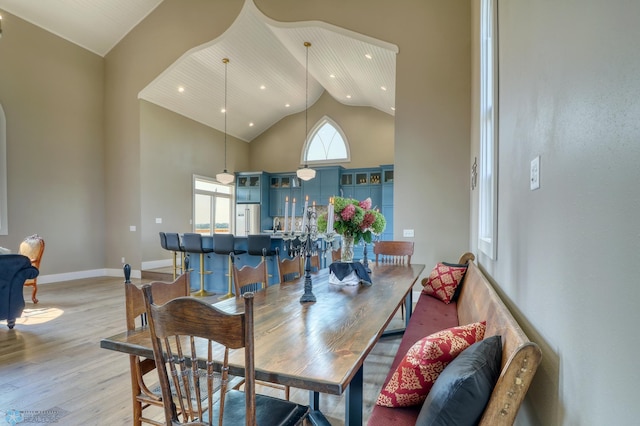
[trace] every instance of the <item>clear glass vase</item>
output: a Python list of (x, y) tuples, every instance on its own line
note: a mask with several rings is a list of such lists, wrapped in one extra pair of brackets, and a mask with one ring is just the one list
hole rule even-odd
[(350, 235), (343, 235), (342, 237), (341, 260), (341, 262), (353, 262), (354, 252), (354, 237)]

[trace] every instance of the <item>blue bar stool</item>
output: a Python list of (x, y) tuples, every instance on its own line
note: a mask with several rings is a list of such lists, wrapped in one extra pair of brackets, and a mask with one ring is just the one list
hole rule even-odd
[(211, 248), (204, 248), (202, 244), (202, 236), (197, 233), (185, 233), (183, 236), (183, 243), (185, 252), (190, 254), (195, 253), (199, 254), (200, 258), (200, 290), (192, 293), (193, 296), (200, 297), (211, 295), (212, 293), (206, 291), (204, 287), (204, 275), (212, 273), (212, 271), (205, 271), (204, 266), (204, 255), (215, 251)]
[(220, 297), (221, 300), (234, 297), (233, 290), (232, 263), (231, 255), (237, 255), (247, 253), (247, 251), (235, 249), (235, 238), (233, 234), (214, 234), (213, 239), (213, 251), (214, 253), (228, 256), (228, 269), (227, 273), (228, 279), (228, 293)]
[[(277, 255), (279, 253), (276, 250), (271, 248), (271, 236), (267, 234), (250, 234), (247, 241), (248, 255), (255, 256), (261, 256), (267, 270), (267, 276), (272, 278), (272, 275), (268, 273), (268, 268), (266, 262), (266, 257), (269, 256), (269, 257)], [(280, 264), (276, 261), (276, 265)], [(277, 271), (278, 277), (279, 275), (279, 271)]]
[[(179, 233), (169, 233), (159, 232), (162, 249), (163, 248), (167, 250), (172, 251), (173, 257), (173, 280), (175, 280), (178, 274), (178, 269), (180, 269), (181, 273), (185, 272), (183, 268), (184, 268), (185, 261), (184, 257), (186, 253), (184, 247), (180, 244)], [(177, 262), (177, 254), (181, 252), (181, 265), (182, 266), (178, 267)]]

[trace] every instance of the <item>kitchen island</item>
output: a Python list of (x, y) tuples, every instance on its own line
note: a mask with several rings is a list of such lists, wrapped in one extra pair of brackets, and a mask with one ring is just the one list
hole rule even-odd
[[(204, 270), (212, 272), (205, 274), (204, 281), (205, 291), (223, 295), (228, 292), (228, 279), (229, 267), (228, 256), (211, 252), (204, 255)], [(190, 283), (191, 291), (196, 291), (200, 289), (200, 257), (192, 254), (189, 258), (189, 267), (192, 271), (190, 275)], [(280, 233), (271, 234), (271, 250), (278, 249), (281, 258), (288, 256), (291, 241), (285, 241)], [(280, 282), (278, 270), (277, 256), (268, 256), (266, 259), (269, 276), (269, 286)], [(238, 268), (247, 265), (254, 267), (261, 261), (261, 256), (254, 256), (244, 253), (235, 257)], [(327, 266), (331, 263), (330, 250), (325, 251), (323, 257), (323, 251), (326, 245), (323, 239), (319, 238), (317, 243), (320, 251), (321, 259), (321, 268)], [(247, 236), (236, 236), (234, 248), (238, 250), (247, 250)], [(202, 243), (204, 248), (214, 248), (213, 236), (203, 234)], [(328, 255), (329, 262), (325, 261)], [(337, 244), (337, 239), (333, 244)]]

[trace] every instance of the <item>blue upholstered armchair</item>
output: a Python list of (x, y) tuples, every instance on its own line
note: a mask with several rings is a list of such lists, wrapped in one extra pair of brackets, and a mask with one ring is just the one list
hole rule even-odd
[(17, 254), (9, 254), (5, 255), (0, 255), (0, 320), (7, 319), (10, 330), (14, 327), (16, 319), (21, 316), (25, 305), (23, 293), (23, 287), (25, 280), (35, 278), (39, 273), (38, 269), (32, 266), (29, 258), (25, 256)]

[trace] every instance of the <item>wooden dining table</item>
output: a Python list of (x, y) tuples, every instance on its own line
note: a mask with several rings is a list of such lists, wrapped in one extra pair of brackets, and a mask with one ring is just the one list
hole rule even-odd
[[(363, 417), (363, 365), (367, 356), (383, 334), (401, 303), (406, 303), (405, 320), (408, 324), (411, 313), (413, 286), (424, 269), (422, 264), (402, 265), (380, 264), (370, 263), (372, 285), (341, 286), (329, 283), (329, 268), (310, 274), (316, 302), (301, 303), (300, 299), (304, 291), (304, 277), (290, 282), (270, 286), (255, 293), (254, 302), (255, 370), (257, 380), (281, 384), (310, 391), (310, 405), (315, 415), (319, 415), (319, 393), (341, 395), (346, 392), (345, 425), (361, 425)], [(102, 348), (153, 358), (153, 353), (148, 328), (144, 326), (132, 331), (125, 332), (100, 340)], [(228, 312), (240, 312), (244, 310), (243, 300), (234, 298), (218, 301), (214, 298), (209, 298), (216, 307)], [(230, 374), (243, 376), (244, 353), (241, 348), (230, 353)]]

